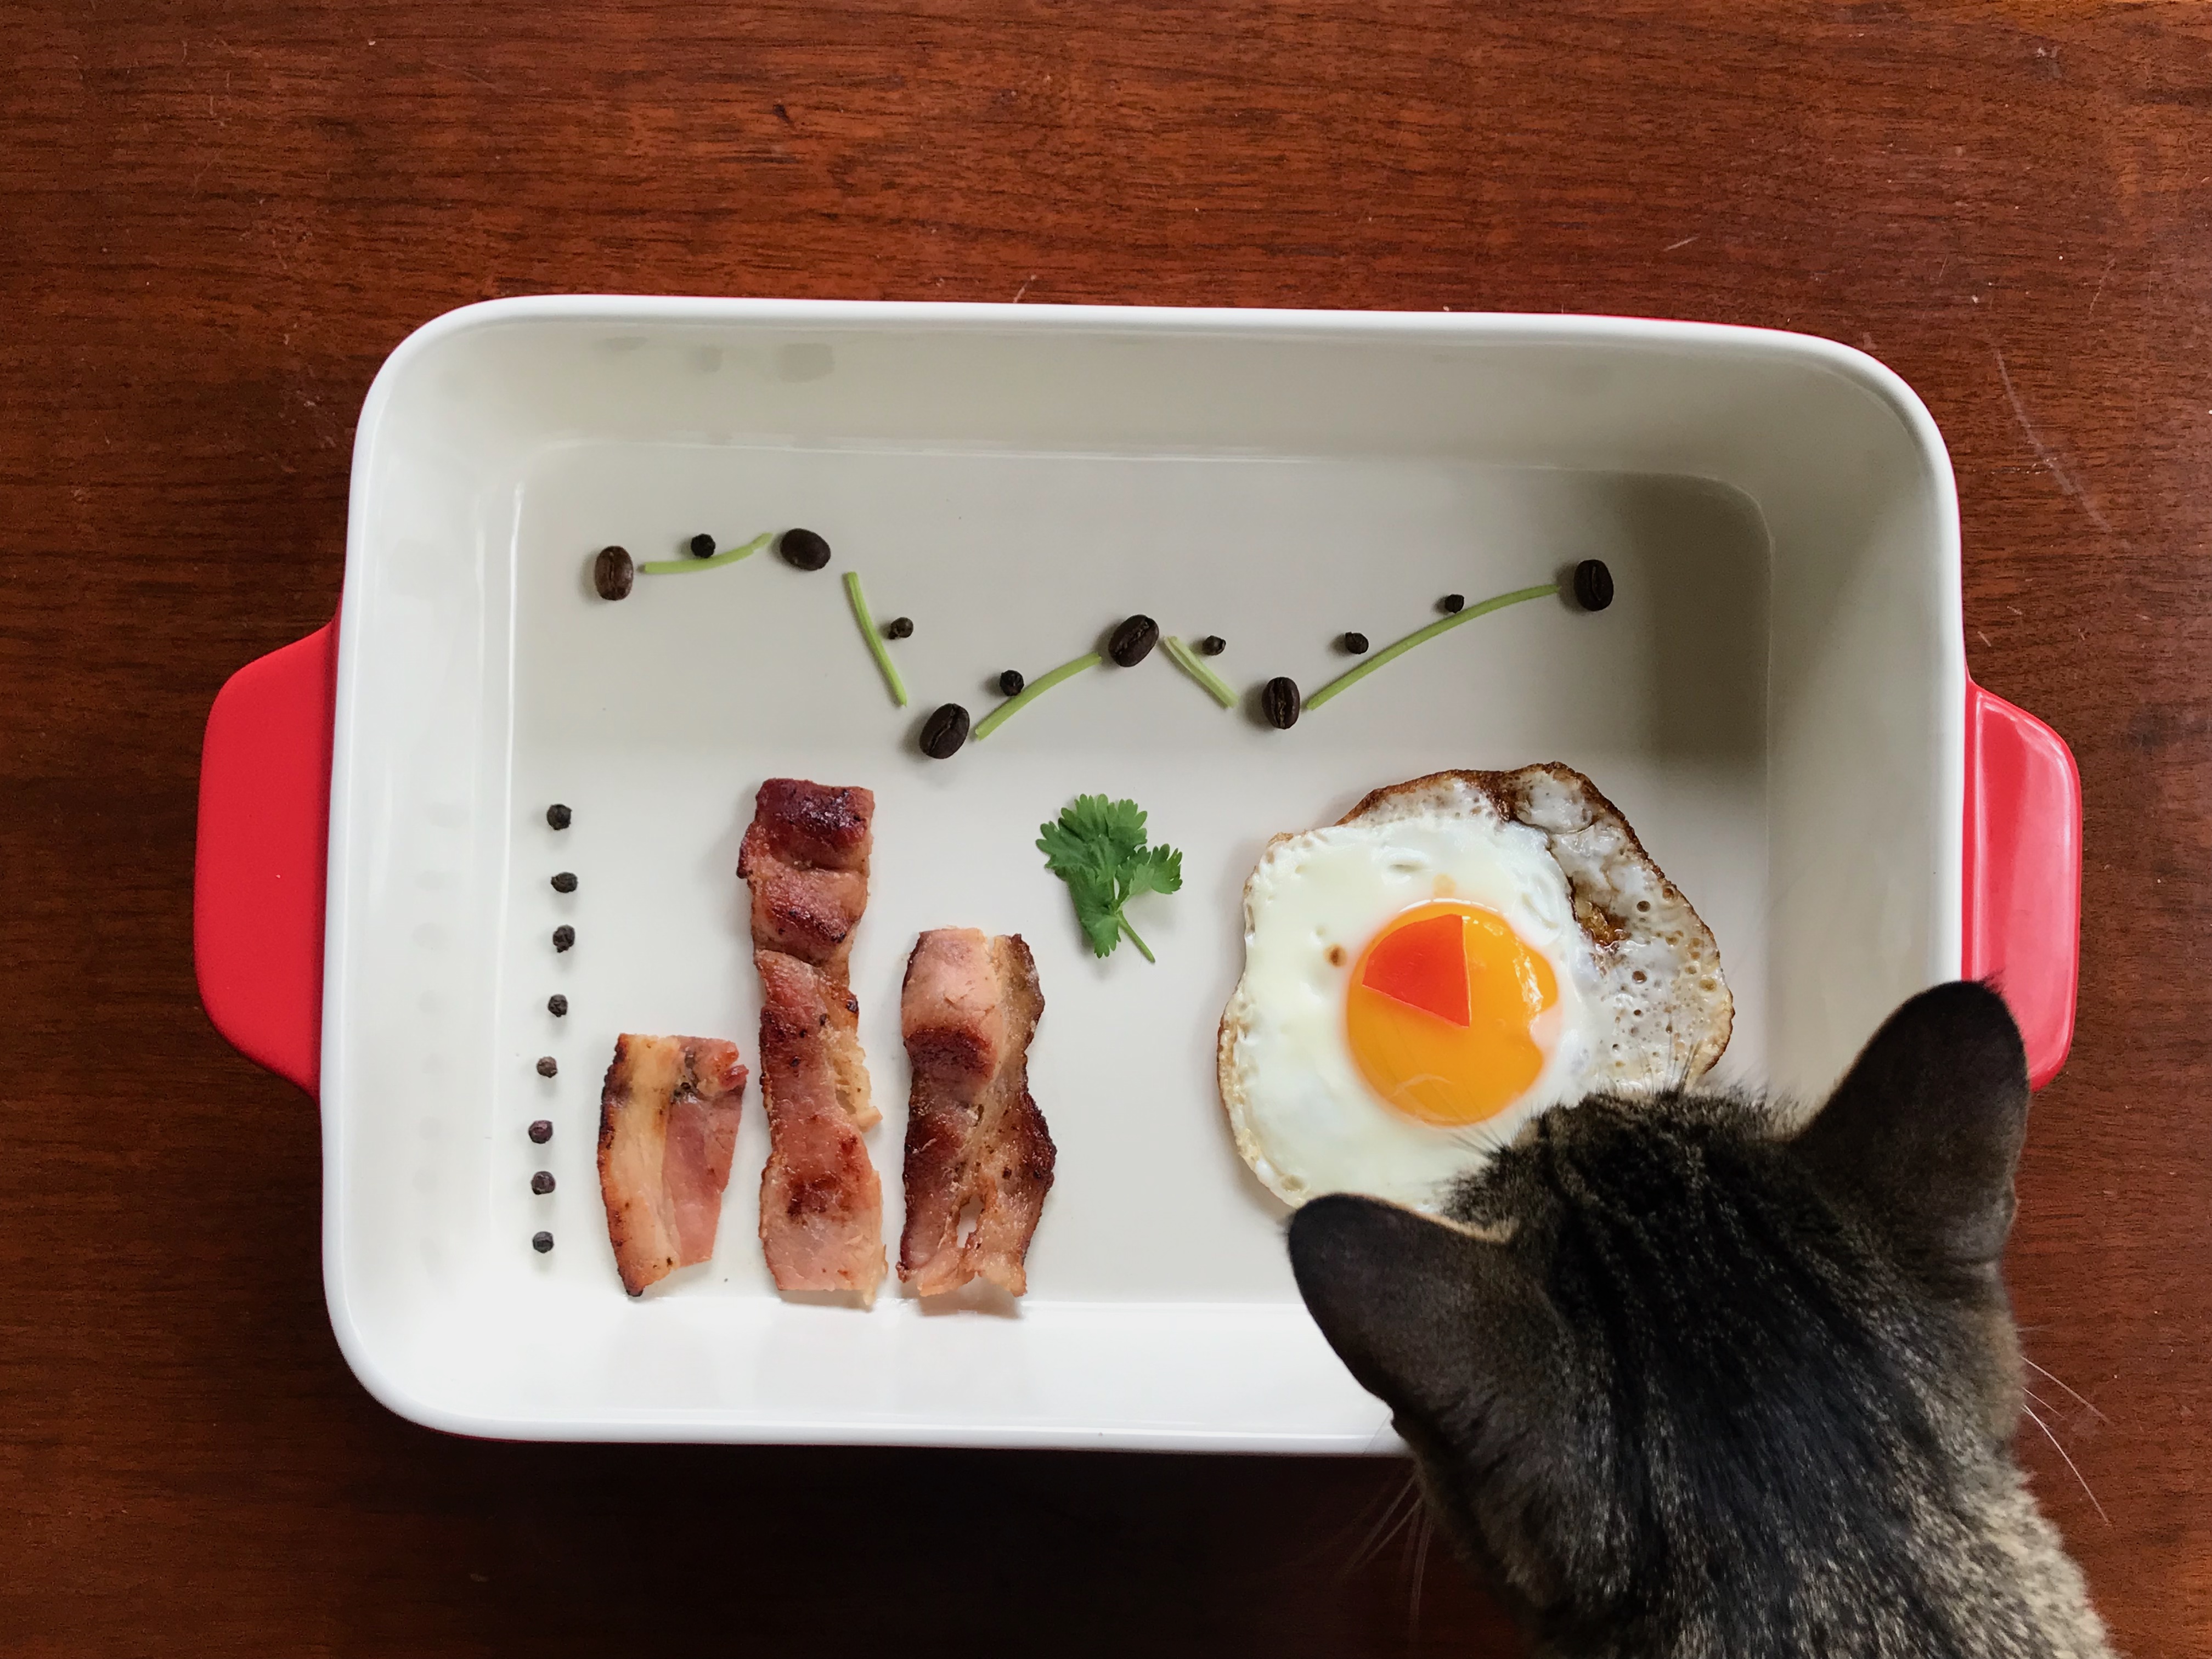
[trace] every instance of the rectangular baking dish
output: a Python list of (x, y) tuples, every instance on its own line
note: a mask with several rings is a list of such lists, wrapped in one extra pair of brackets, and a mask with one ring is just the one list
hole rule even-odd
[[(329, 1311), (355, 1372), (393, 1411), (445, 1430), (508, 1437), (1362, 1451), (1393, 1445), (1383, 1409), (1346, 1376), (1298, 1304), (1279, 1243), (1283, 1211), (1242, 1169), (1213, 1099), (1213, 1028), (1241, 960), (1240, 885), (1267, 835), (1330, 821), (1370, 787), (1438, 768), (1565, 760), (1597, 780), (1717, 932), (1739, 1017), (1719, 1078), (1816, 1094), (1902, 996), (1960, 974), (1996, 978), (2022, 1020), (2038, 1086), (2058, 1070), (2071, 1032), (2080, 862), (2078, 779), (2055, 734), (1967, 681), (1960, 639), (1959, 520), (1947, 452), (1920, 401), (1872, 358), (1803, 335), (1626, 319), (548, 297), (466, 307), (395, 349), (366, 398), (356, 440), (341, 619), (238, 673), (211, 711), (204, 762), (195, 942), (204, 1005), (241, 1050), (320, 1096)], [(884, 1124), (872, 1137), (894, 1237), (906, 1070), (896, 1023), (898, 975), (916, 930), (950, 924), (1024, 933), (1048, 999), (1031, 1073), (1061, 1158), (1018, 1313), (927, 1310), (893, 1290), (868, 1314), (778, 1298), (754, 1239), (764, 1125), (751, 1094), (714, 1259), (632, 1303), (615, 1279), (592, 1170), (598, 1079), (619, 1030), (730, 1036), (755, 1064), (757, 1008), (735, 853), (759, 781), (785, 774), (876, 790), (878, 857), (853, 973)], [(948, 763), (916, 752), (919, 717), (944, 700), (984, 710), (1004, 666), (1036, 675), (1138, 610), (1182, 635), (1224, 634), (1231, 683), (1327, 678), (1343, 629), (1391, 640), (1430, 619), (1436, 596), (1528, 586), (1589, 556), (1613, 567), (1620, 598), (1600, 617), (1539, 603), (1483, 618), (1402, 659), (1287, 732), (1218, 708), (1164, 659), (1076, 680)], [(1092, 960), (1031, 844), (1037, 823), (1083, 791), (1134, 796), (1185, 857), (1186, 890), (1148, 912), (1159, 961)], [(811, 575), (765, 557), (596, 599), (586, 569), (604, 543), (665, 558), (702, 528), (726, 544), (797, 523), (828, 536), (836, 561)], [(892, 708), (836, 581), (848, 568), (917, 631), (896, 648), (916, 703)]]

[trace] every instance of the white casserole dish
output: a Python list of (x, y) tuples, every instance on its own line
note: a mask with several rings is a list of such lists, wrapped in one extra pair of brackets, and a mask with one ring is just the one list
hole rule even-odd
[[(495, 1436), (1357, 1451), (1393, 1445), (1383, 1408), (1346, 1377), (1298, 1304), (1279, 1243), (1282, 1211), (1238, 1164), (1212, 1092), (1214, 1023), (1238, 972), (1240, 885), (1267, 835), (1333, 820), (1370, 787), (1439, 768), (1565, 760), (1597, 780), (1717, 932), (1739, 1018), (1719, 1078), (1817, 1092), (1902, 996), (1961, 973), (1999, 975), (2027, 1031), (2039, 1084), (2057, 1070), (2071, 1027), (2079, 785), (2055, 736), (1967, 682), (1960, 637), (1959, 519), (1942, 441), (1910, 389), (1862, 353), (1801, 335), (1632, 319), (547, 297), (467, 307), (419, 330), (378, 374), (358, 425), (331, 727), (330, 631), (241, 672), (210, 716), (196, 923), (204, 999), (234, 1042), (320, 1094), (325, 1153), (325, 1267), (332, 1324), (355, 1372), (392, 1410), (438, 1428)], [(916, 930), (958, 924), (1026, 935), (1048, 1000), (1031, 1079), (1061, 1152), (1018, 1316), (931, 1311), (890, 1292), (872, 1313), (783, 1302), (768, 1284), (754, 1234), (765, 1130), (751, 1091), (714, 1261), (627, 1300), (608, 1251), (592, 1165), (599, 1079), (618, 1030), (732, 1036), (757, 1066), (757, 1005), (735, 853), (759, 781), (783, 774), (875, 790), (877, 860), (853, 975), (884, 1124), (871, 1136), (895, 1238), (905, 1080), (896, 994)], [(1000, 667), (1042, 672), (1139, 609), (1182, 635), (1224, 634), (1231, 683), (1326, 679), (1343, 629), (1389, 641), (1430, 619), (1436, 595), (1526, 586), (1593, 555), (1611, 563), (1620, 599), (1595, 617), (1540, 602), (1480, 620), (1395, 663), (1287, 733), (1219, 710), (1165, 660), (1075, 681), (947, 763), (915, 752), (919, 719), (942, 700), (985, 710)], [(1084, 790), (1134, 796), (1185, 856), (1185, 891), (1146, 911), (1160, 963), (1091, 960), (1031, 844), (1039, 822)], [(729, 544), (797, 523), (824, 533), (836, 560), (813, 575), (766, 557), (597, 600), (586, 567), (604, 543), (665, 558), (699, 528)], [(892, 709), (837, 586), (857, 568), (879, 615), (915, 617), (899, 655), (915, 706)], [(313, 891), (327, 760), (327, 904)]]

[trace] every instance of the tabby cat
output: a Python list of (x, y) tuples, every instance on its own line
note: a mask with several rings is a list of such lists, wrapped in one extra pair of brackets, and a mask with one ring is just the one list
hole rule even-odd
[(2001, 999), (1983, 986), (1956, 982), (1912, 998), (1883, 1025), (1819, 1114), (1793, 1136), (1755, 1102), (1681, 1094), (1632, 1103), (1601, 1095), (1547, 1115), (1452, 1194), (1444, 1223), (1374, 1200), (1340, 1194), (1310, 1201), (1291, 1219), (1289, 1248), (1300, 1290), (1327, 1338), (1360, 1383), (1385, 1401), (1415, 1456), (1429, 1504), (1468, 1562), (1517, 1613), (1540, 1655), (1577, 1659), (2081, 1659), (2111, 1653), (2078, 1571), (2035, 1504), (2009, 1447), (2022, 1407), (2021, 1359), (1999, 1269), (2029, 1098), (2021, 1038)]

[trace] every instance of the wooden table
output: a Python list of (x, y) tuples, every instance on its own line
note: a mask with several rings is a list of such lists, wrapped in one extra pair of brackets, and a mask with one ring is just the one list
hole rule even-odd
[(2140, 1659), (2212, 1650), (2212, 1028), (2204, 988), (2212, 945), (2212, 25), (2192, 5), (1584, 3), (867, 3), (867, 0), (302, 4), (294, 0), (15, 0), (0, 13), (0, 1649), (13, 1653), (648, 1653), (727, 1636), (817, 1655), (963, 1651), (1324, 1655), (1516, 1651), (1501, 1619), (1438, 1553), (1422, 1579), (1408, 1532), (1359, 1553), (1399, 1468), (1354, 1462), (506, 1446), (445, 1439), (384, 1413), (345, 1370), (320, 1300), (317, 1118), (310, 1101), (228, 1051), (198, 1010), (190, 960), (190, 892), (199, 730), (226, 673), (329, 617), (339, 580), (352, 423), (370, 375), (410, 328), (464, 301), (544, 290), (1651, 313), (1798, 328), (1866, 348), (1919, 389), (1953, 446), (1966, 525), (1967, 653), (1980, 680), (2054, 722), (2079, 755), (2088, 799), (2083, 984), (2073, 1063), (2037, 1106), (2009, 1265), (2053, 1439), (2029, 1429), (2022, 1449), (2123, 1644)]

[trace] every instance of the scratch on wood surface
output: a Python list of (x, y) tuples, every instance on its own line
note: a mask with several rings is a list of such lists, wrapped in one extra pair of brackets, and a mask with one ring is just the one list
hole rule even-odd
[(2087, 314), (2093, 314), (2104, 288), (2117, 259), (2117, 252), (2109, 258), (2089, 305)]
[(2063, 494), (2078, 501), (2093, 523), (2105, 534), (2112, 534), (2111, 526), (2093, 501), (2081, 490), (2038, 434), (2013, 383), (2001, 349), (1992, 346), (2003, 388), (2020, 426), (2039, 459), (2048, 468)]
[(1036, 274), (1032, 273), (1019, 287), (1012, 299), (1012, 303), (1019, 303), (1030, 285), (1034, 282)]
[(1671, 252), (1687, 246), (1699, 239), (1697, 234), (1667, 246), (1662, 252)]

